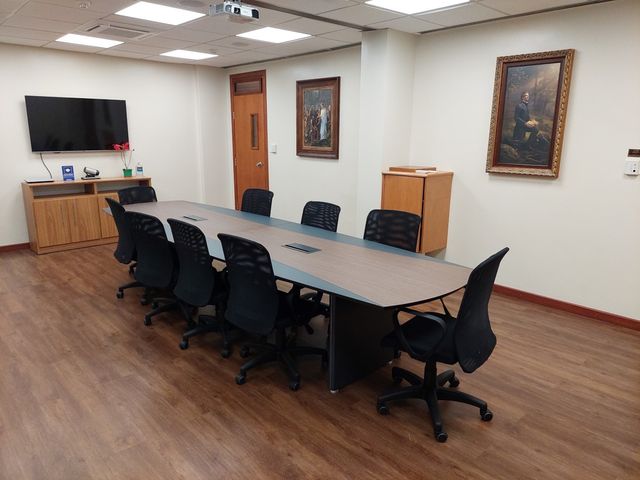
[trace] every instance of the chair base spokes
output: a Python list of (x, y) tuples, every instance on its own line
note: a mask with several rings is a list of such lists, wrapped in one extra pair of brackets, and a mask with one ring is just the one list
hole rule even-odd
[(217, 311), (215, 316), (207, 315), (199, 315), (197, 322), (190, 321), (190, 316), (188, 322), (189, 328), (183, 334), (181, 343), (179, 345), (180, 349), (184, 350), (189, 347), (189, 340), (196, 335), (212, 332), (217, 332), (221, 334), (223, 342), (223, 347), (221, 351), (221, 356), (224, 358), (228, 358), (231, 354), (231, 342), (229, 338), (229, 326), (224, 319), (224, 314)]
[(470, 394), (442, 387), (448, 383), (450, 388), (456, 388), (460, 383), (453, 370), (447, 370), (438, 375), (436, 369), (435, 363), (426, 363), (425, 368), (425, 374), (424, 379), (409, 371), (398, 367), (392, 367), (392, 378), (395, 384), (399, 384), (403, 380), (407, 381), (410, 386), (393, 390), (378, 397), (377, 402), (377, 409), (379, 413), (385, 415), (389, 413), (387, 402), (391, 401), (409, 399), (422, 399), (427, 403), (433, 426), (435, 438), (440, 442), (446, 442), (448, 436), (444, 429), (438, 403), (440, 399), (468, 404), (479, 408), (482, 421), (490, 421), (493, 417), (493, 413), (489, 410), (486, 402)]
[(247, 371), (257, 366), (277, 361), (286, 368), (289, 378), (289, 388), (294, 391), (298, 390), (300, 386), (300, 375), (295, 364), (294, 357), (306, 355), (321, 355), (322, 359), (322, 365), (325, 366), (327, 361), (327, 351), (323, 348), (290, 345), (284, 329), (279, 328), (276, 332), (276, 340), (275, 344), (267, 343), (255, 343), (243, 346), (241, 352), (241, 356), (247, 356), (249, 352), (249, 348), (264, 350), (241, 366), (240, 371), (235, 378), (237, 385), (245, 384)]

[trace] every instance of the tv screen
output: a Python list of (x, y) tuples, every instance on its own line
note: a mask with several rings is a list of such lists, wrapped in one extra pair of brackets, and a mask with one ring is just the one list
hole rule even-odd
[(113, 150), (113, 144), (121, 144), (129, 141), (126, 108), (126, 101), (120, 100), (71, 98), (36, 96), (25, 96), (26, 108), (32, 151), (39, 152), (94, 151)]

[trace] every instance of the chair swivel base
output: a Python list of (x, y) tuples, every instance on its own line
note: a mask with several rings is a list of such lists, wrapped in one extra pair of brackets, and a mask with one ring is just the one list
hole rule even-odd
[(228, 358), (231, 354), (231, 343), (228, 338), (227, 329), (215, 316), (207, 315), (199, 315), (197, 323), (190, 325), (189, 329), (183, 333), (182, 340), (179, 345), (180, 349), (184, 350), (189, 347), (189, 339), (197, 335), (212, 332), (218, 332), (222, 334), (223, 340), (223, 348), (220, 355), (224, 358)]
[[(266, 350), (251, 359), (241, 366), (239, 374), (235, 378), (236, 383), (239, 385), (245, 384), (247, 371), (257, 366), (272, 362), (277, 361), (285, 367), (289, 374), (289, 388), (294, 391), (298, 390), (300, 386), (300, 376), (292, 356), (311, 355), (321, 355), (322, 359), (322, 366), (326, 365), (327, 359), (327, 351), (321, 348), (301, 346), (288, 346), (286, 341), (284, 332), (280, 331), (276, 333), (276, 344), (265, 343), (255, 344), (251, 344), (251, 347), (259, 349)], [(247, 356), (249, 352), (249, 346), (244, 346), (240, 355)]]
[(119, 286), (117, 291), (116, 296), (118, 299), (122, 299), (124, 296), (124, 290), (127, 289), (139, 287), (143, 287), (141, 283), (137, 281), (133, 281), (123, 285)]
[(455, 388), (459, 385), (459, 381), (452, 370), (448, 370), (438, 375), (435, 369), (435, 364), (430, 368), (428, 363), (425, 369), (425, 376), (424, 380), (414, 373), (398, 367), (392, 367), (392, 378), (395, 384), (399, 384), (404, 380), (411, 384), (409, 387), (400, 388), (379, 396), (377, 400), (377, 411), (384, 416), (390, 412), (386, 402), (404, 399), (422, 399), (427, 403), (433, 426), (435, 438), (439, 442), (447, 442), (448, 434), (444, 431), (443, 424), (438, 404), (439, 400), (455, 401), (471, 405), (480, 409), (480, 416), (482, 421), (490, 421), (493, 417), (493, 413), (489, 410), (486, 402), (478, 398), (463, 392), (442, 388), (447, 382), (451, 388)]
[(153, 310), (145, 314), (144, 321), (144, 326), (150, 326), (152, 323), (152, 317), (161, 313), (179, 309), (179, 305), (178, 301), (174, 299), (158, 298), (154, 298), (152, 304)]

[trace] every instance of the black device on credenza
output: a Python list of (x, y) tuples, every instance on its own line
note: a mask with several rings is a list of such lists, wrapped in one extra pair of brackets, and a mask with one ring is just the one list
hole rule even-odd
[(125, 100), (96, 99), (32, 96), (25, 96), (25, 100), (32, 152), (53, 152), (98, 151), (113, 150), (113, 145), (128, 142), (128, 127)]

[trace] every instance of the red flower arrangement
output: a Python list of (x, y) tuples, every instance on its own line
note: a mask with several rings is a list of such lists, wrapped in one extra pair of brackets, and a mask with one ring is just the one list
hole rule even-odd
[[(131, 160), (132, 158), (132, 154), (135, 149), (130, 149), (130, 145), (129, 142), (125, 142), (121, 144), (113, 144), (113, 149), (120, 152), (122, 162), (125, 169), (130, 169)], [(128, 158), (127, 157), (127, 152), (129, 153)]]

